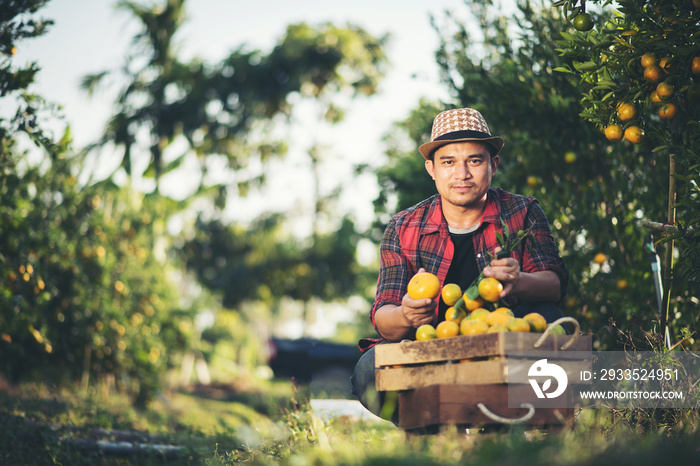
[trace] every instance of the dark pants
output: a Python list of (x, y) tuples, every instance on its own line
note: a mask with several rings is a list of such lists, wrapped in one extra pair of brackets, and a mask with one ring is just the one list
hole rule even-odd
[[(357, 397), (363, 406), (374, 414), (384, 419), (389, 420), (396, 424), (398, 423), (398, 406), (395, 392), (378, 392), (375, 387), (375, 367), (374, 346), (363, 354), (358, 361), (351, 379), (352, 389), (352, 394)], [(550, 323), (562, 317), (561, 310), (552, 302), (537, 302), (535, 303), (523, 303), (517, 306), (512, 310), (515, 317), (522, 317), (532, 312), (538, 312)]]

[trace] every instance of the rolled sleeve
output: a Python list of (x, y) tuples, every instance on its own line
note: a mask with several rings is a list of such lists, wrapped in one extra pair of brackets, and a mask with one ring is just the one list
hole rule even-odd
[(535, 246), (534, 250), (527, 242), (524, 246), (522, 268), (525, 272), (532, 273), (532, 272), (548, 270), (553, 272), (559, 277), (560, 283), (560, 296), (563, 300), (568, 286), (569, 273), (563, 260), (560, 256), (558, 248), (551, 233), (548, 221), (538, 202), (533, 202), (529, 207), (526, 219), (526, 228), (533, 226), (532, 231), (535, 241)]
[(409, 281), (409, 276), (406, 258), (402, 255), (399, 238), (394, 220), (392, 221), (385, 230), (380, 247), (380, 268), (375, 299), (371, 312), (370, 317), (372, 324), (376, 327), (375, 321), (374, 317), (377, 309), (387, 304), (400, 305)]

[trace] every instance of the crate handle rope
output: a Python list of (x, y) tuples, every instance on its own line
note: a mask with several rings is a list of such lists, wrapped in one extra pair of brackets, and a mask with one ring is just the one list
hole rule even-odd
[(553, 329), (553, 328), (562, 323), (569, 322), (575, 325), (575, 329), (570, 340), (563, 345), (559, 349), (564, 350), (568, 348), (577, 340), (580, 335), (580, 326), (577, 320), (571, 317), (562, 317), (554, 322), (547, 328), (539, 339), (534, 343), (533, 348), (539, 348), (549, 335)]
[(517, 424), (526, 422), (534, 416), (535, 412), (535, 408), (532, 404), (528, 403), (522, 403), (519, 407), (528, 409), (528, 411), (525, 415), (520, 418), (516, 418), (512, 419), (502, 417), (492, 412), (482, 403), (477, 403), (477, 407), (480, 409), (483, 414), (492, 420), (506, 424)]

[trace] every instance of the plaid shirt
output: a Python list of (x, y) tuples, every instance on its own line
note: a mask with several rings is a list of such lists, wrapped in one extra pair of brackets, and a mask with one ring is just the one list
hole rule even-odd
[[(386, 304), (400, 305), (410, 279), (421, 267), (437, 276), (443, 285), (454, 254), (454, 246), (451, 240), (447, 223), (442, 213), (440, 195), (436, 194), (393, 217), (386, 229), (380, 247), (380, 270), (375, 301), (370, 314), (370, 318), (376, 330), (375, 311)], [(552, 236), (547, 219), (535, 198), (512, 194), (498, 188), (489, 188), (482, 221), (473, 237), (475, 254), (479, 271), (486, 267), (488, 259), (487, 251), (493, 251), (497, 245), (496, 232), (502, 232), (500, 218), (507, 224), (510, 235), (514, 237), (518, 232), (534, 224), (533, 231), (537, 250), (531, 250), (526, 241), (511, 255), (521, 264), (521, 270), (528, 273), (546, 270), (555, 272), (560, 280), (562, 298), (565, 293), (568, 281), (568, 272)], [(360, 342), (361, 348), (368, 349), (367, 343)], [(435, 319), (437, 322), (437, 306)]]

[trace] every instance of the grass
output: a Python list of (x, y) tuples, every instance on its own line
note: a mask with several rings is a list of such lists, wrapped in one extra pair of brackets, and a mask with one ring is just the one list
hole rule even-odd
[[(437, 435), (410, 435), (390, 425), (343, 418), (325, 421), (314, 416), (306, 403), (297, 401), (299, 395), (287, 382), (277, 382), (255, 387), (237, 384), (166, 393), (152, 403), (147, 411), (135, 411), (125, 399), (117, 395), (81, 397), (72, 392), (31, 385), (0, 393), (0, 465), (120, 465), (124, 464), (217, 465), (251, 464), (256, 465), (441, 465), (460, 464), (483, 465), (518, 465), (527, 464), (558, 465), (635, 466), (657, 464), (700, 464), (700, 433), (696, 411), (674, 413), (665, 427), (650, 429), (635, 418), (604, 410), (583, 410), (573, 425), (559, 431), (513, 429), (496, 433), (467, 433), (454, 427), (446, 427)], [(107, 455), (93, 448), (98, 440), (123, 440), (126, 434), (130, 442), (180, 446), (175, 452), (145, 450), (127, 456)], [(662, 419), (661, 413), (646, 413)]]

